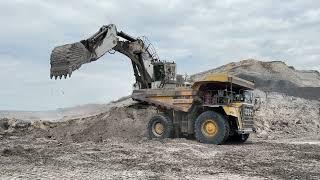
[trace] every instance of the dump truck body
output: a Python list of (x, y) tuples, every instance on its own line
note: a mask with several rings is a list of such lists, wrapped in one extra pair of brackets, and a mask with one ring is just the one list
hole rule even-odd
[[(219, 113), (226, 117), (226, 119), (231, 126), (230, 129), (230, 134), (249, 134), (254, 130), (253, 123), (253, 101), (245, 98), (243, 92), (249, 92), (253, 90), (254, 85), (253, 83), (228, 74), (212, 74), (205, 77), (201, 80), (193, 83), (192, 87), (179, 87), (168, 89), (148, 89), (134, 90), (132, 96), (133, 99), (138, 101), (145, 102), (158, 108), (162, 112), (168, 115), (173, 120), (173, 124), (177, 137), (181, 134), (189, 135), (194, 134), (194, 121), (202, 112), (211, 110)], [(235, 96), (243, 96), (242, 99)]]

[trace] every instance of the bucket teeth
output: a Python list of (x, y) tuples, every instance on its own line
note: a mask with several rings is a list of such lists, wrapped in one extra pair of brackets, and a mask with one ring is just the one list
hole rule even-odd
[(50, 76), (51, 78), (54, 77), (57, 79), (57, 77), (62, 78), (62, 76), (67, 77), (67, 76), (71, 77), (72, 72), (80, 68), (82, 64), (88, 63), (92, 61), (90, 60), (95, 57), (82, 43), (78, 42), (76, 43), (63, 45), (54, 48), (51, 54), (50, 65), (51, 63)]

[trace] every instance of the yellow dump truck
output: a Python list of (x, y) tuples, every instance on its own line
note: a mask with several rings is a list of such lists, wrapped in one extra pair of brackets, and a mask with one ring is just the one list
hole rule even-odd
[(206, 75), (204, 78), (195, 82), (187, 82), (181, 76), (176, 74), (176, 63), (160, 60), (153, 47), (145, 38), (135, 38), (123, 32), (118, 32), (115, 25), (111, 24), (100, 27), (99, 31), (89, 38), (75, 43), (55, 47), (52, 52), (50, 62), (51, 66), (50, 73), (50, 77), (55, 79), (70, 76), (72, 72), (80, 68), (82, 64), (89, 63), (98, 59), (106, 53), (112, 51), (118, 52), (127, 56), (131, 61), (136, 81), (133, 88), (132, 98), (137, 101), (157, 107), (158, 113), (151, 118), (148, 124), (149, 137), (155, 139), (160, 139), (172, 137), (193, 136), (200, 142), (204, 143), (221, 144), (228, 140), (232, 140), (240, 142), (245, 142), (248, 138), (250, 133), (254, 131), (253, 120), (253, 97), (252, 92), (254, 85), (252, 82), (233, 76), (227, 73)]
[(187, 136), (194, 135), (199, 142), (207, 143), (220, 144), (224, 142), (228, 139), (234, 140), (240, 142), (246, 141), (250, 133), (254, 130), (253, 117), (253, 98), (252, 91), (254, 87), (253, 83), (228, 74), (213, 74), (205, 76), (202, 80), (194, 82), (191, 87), (180, 87), (168, 89), (142, 89), (133, 91), (132, 98), (137, 101), (146, 102), (151, 105), (156, 106), (160, 113), (151, 118), (148, 125), (148, 130), (150, 138), (164, 138), (185, 135)]

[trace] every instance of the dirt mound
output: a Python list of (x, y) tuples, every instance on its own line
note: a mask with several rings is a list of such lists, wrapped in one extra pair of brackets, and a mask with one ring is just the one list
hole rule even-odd
[(31, 126), (31, 122), (17, 119), (13, 119), (4, 118), (0, 119), (0, 133), (7, 132), (12, 132), (26, 130)]
[(92, 115), (88, 114), (87, 116), (78, 118), (68, 119), (62, 119), (58, 121), (34, 120), (34, 121), (5, 118), (0, 119), (0, 136), (20, 136), (27, 136), (32, 139), (35, 138), (48, 138), (53, 140), (73, 142), (94, 141), (102, 141), (105, 139), (116, 137), (125, 138), (137, 138), (146, 137), (146, 128), (149, 118), (156, 113), (155, 108), (135, 102), (129, 97), (125, 97), (107, 104), (103, 112)]
[(228, 72), (244, 79), (251, 80), (255, 80), (255, 87), (261, 90), (267, 91), (274, 92), (286, 93), (287, 95), (300, 97), (309, 99), (313, 99), (317, 100), (320, 99), (320, 74), (318, 71), (310, 70), (309, 71), (303, 70), (297, 70), (291, 66), (286, 65), (284, 62), (278, 61), (264, 62), (256, 60), (251, 59), (247, 60), (242, 60), (244, 61), (230, 63), (220, 67), (193, 75), (190, 78), (193, 80), (197, 80), (201, 79), (205, 75), (211, 73), (215, 73)]
[(308, 100), (301, 98), (294, 97), (283, 94), (273, 92), (271, 93), (265, 93), (261, 91), (257, 90), (255, 91), (256, 97), (260, 97), (260, 102), (255, 113), (256, 116), (255, 123), (258, 133), (258, 137), (262, 137), (271, 139), (285, 137), (301, 137), (315, 135), (320, 135), (320, 101)]
[(97, 115), (84, 118), (80, 118), (68, 120), (63, 122), (55, 122), (37, 121), (32, 123), (32, 131), (31, 135), (33, 138), (40, 137), (44, 137), (60, 141), (69, 141), (76, 142), (93, 141), (98, 142), (110, 138), (118, 137), (123, 138), (137, 138), (146, 137), (146, 127), (148, 120), (152, 115), (156, 113), (156, 110), (151, 107), (142, 106), (138, 104), (127, 107), (113, 107), (109, 110), (103, 113)]

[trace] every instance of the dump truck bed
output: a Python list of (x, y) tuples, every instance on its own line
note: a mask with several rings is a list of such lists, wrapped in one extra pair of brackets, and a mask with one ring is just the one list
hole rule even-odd
[(134, 90), (132, 96), (134, 100), (146, 102), (157, 107), (161, 107), (167, 109), (173, 109), (179, 111), (187, 112), (191, 106), (193, 102), (193, 100), (197, 93), (197, 91), (195, 91), (191, 88), (183, 87), (185, 88), (180, 88), (176, 87), (178, 88), (164, 89), (146, 89)]
[(217, 84), (222, 83), (229, 83), (233, 85), (234, 87), (238, 87), (243, 89), (252, 90), (254, 89), (254, 83), (240, 78), (226, 73), (214, 73), (212, 74), (206, 75), (205, 77), (198, 81), (194, 82), (193, 86), (192, 84), (192, 89), (197, 90), (198, 90), (201, 85), (209, 83), (213, 83)]

